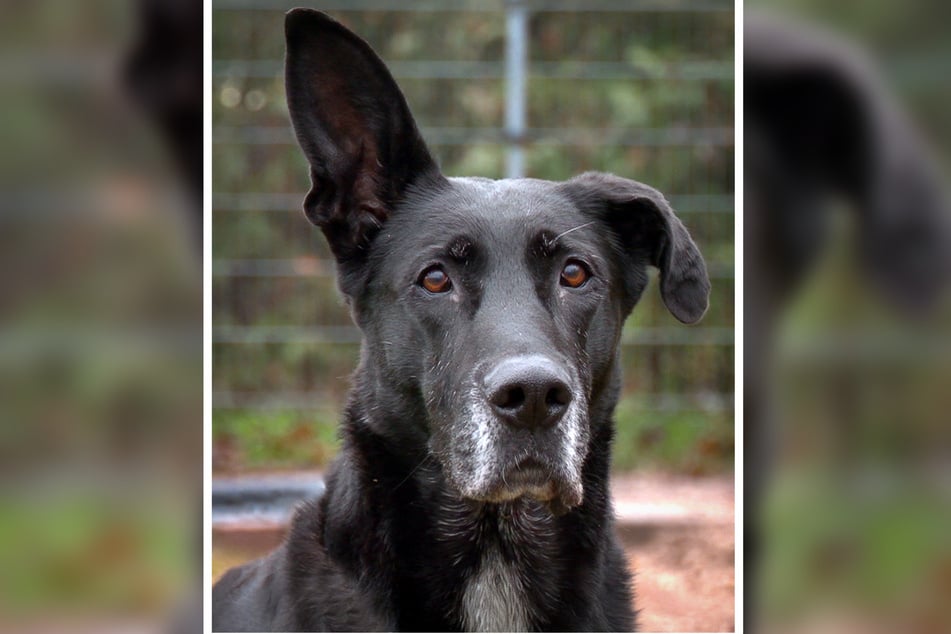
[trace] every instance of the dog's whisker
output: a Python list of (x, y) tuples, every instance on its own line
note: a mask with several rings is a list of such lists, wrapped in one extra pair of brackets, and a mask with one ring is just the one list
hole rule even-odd
[(395, 486), (392, 491), (396, 491), (398, 489), (404, 484), (422, 467), (425, 462), (431, 458), (431, 454), (427, 453), (419, 463), (408, 473), (406, 477)]
[(596, 221), (591, 221), (579, 225), (563, 232), (554, 237), (550, 242), (555, 242), (564, 236), (577, 230), (579, 230), (589, 226), (595, 224)]

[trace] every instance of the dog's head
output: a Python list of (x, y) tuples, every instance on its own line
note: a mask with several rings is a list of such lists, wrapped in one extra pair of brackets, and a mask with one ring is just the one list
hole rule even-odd
[(672, 313), (685, 324), (697, 321), (706, 309), (709, 284), (699, 250), (660, 193), (646, 185), (607, 174), (589, 173), (561, 183), (524, 179), (444, 178), (424, 144), (402, 94), (384, 65), (367, 44), (328, 16), (311, 10), (294, 10), (287, 15), (286, 89), (291, 118), (310, 167), (312, 186), (303, 206), (309, 219), (322, 229), (337, 260), (340, 286), (365, 337), (363, 370), (380, 410), (369, 415), (390, 419), (382, 433), (425, 446), (437, 458), (449, 483), (465, 498), (495, 502), (530, 496), (564, 509), (582, 502), (581, 475), (593, 424), (607, 424), (617, 397), (617, 349), (622, 323), (645, 289), (648, 265), (659, 268), (662, 298)]

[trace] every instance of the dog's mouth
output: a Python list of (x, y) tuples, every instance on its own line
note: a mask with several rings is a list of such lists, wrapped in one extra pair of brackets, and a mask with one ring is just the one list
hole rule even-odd
[(546, 462), (536, 457), (525, 457), (504, 470), (484, 491), (468, 493), (464, 495), (480, 502), (499, 503), (510, 502), (520, 499), (529, 499), (544, 503), (554, 515), (559, 515), (580, 504), (582, 496), (580, 484), (572, 484), (553, 467)]
[(503, 487), (512, 490), (524, 489), (529, 490), (534, 490), (550, 488), (554, 481), (552, 470), (538, 458), (529, 457), (519, 461), (513, 466), (505, 471), (502, 477)]

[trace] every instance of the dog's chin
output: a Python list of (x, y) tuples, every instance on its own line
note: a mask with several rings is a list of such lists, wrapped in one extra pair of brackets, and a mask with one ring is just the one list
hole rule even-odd
[(583, 490), (580, 482), (573, 483), (553, 475), (544, 467), (533, 465), (524, 465), (508, 470), (483, 487), (464, 486), (458, 488), (463, 497), (478, 502), (494, 504), (508, 503), (519, 500), (534, 500), (547, 507), (553, 515), (561, 515), (582, 503)]

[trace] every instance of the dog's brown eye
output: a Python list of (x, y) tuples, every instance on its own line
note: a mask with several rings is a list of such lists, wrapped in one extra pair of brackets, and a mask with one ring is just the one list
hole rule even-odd
[(452, 285), (449, 277), (441, 267), (433, 266), (422, 273), (419, 283), (423, 288), (431, 293), (443, 293), (449, 291)]
[(562, 271), (560, 280), (562, 285), (572, 288), (577, 288), (583, 285), (587, 281), (590, 276), (588, 269), (582, 263), (571, 260), (566, 263)]

